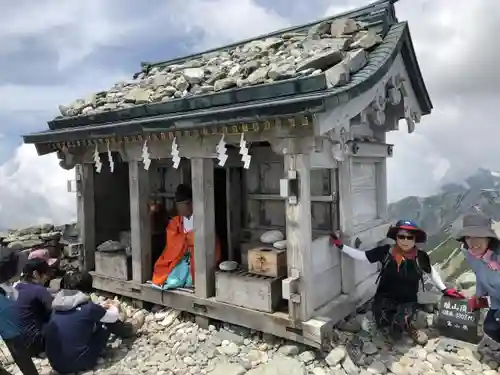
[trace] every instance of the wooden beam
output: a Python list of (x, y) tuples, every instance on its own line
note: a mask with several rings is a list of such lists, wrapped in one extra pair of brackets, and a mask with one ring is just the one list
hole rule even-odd
[(85, 163), (83, 164), (78, 164), (75, 169), (77, 185), (77, 220), (80, 227), (80, 235), (83, 246), (83, 250), (80, 254), (80, 263), (82, 268), (87, 271), (95, 270), (95, 252), (96, 248), (95, 235), (95, 214), (94, 191), (94, 164)]
[(132, 265), (132, 277), (134, 281), (140, 283), (144, 282), (150, 278), (152, 274), (151, 224), (148, 205), (150, 189), (149, 184), (149, 172), (144, 169), (142, 163), (134, 161), (130, 161), (129, 166), (130, 211), (131, 229)]
[[(313, 295), (312, 280), (311, 250), (312, 238), (311, 207), (310, 180), (310, 156), (306, 154), (293, 154), (284, 156), (285, 162), (285, 173), (291, 170), (295, 170), (298, 180), (298, 201), (296, 205), (286, 200), (286, 228), (288, 277), (293, 279), (298, 277), (298, 282), (292, 280), (284, 285), (288, 284), (290, 297), (288, 302), (290, 315), (295, 322), (308, 320), (311, 316), (312, 312), (312, 308), (308, 302)], [(293, 298), (297, 293), (300, 298)]]
[(353, 157), (362, 157), (379, 158), (383, 158), (392, 157), (392, 153), (393, 145), (389, 144), (382, 143), (355, 141), (348, 141), (348, 154)]
[(195, 243), (194, 259), (195, 263), (195, 290), (196, 296), (203, 298), (213, 297), (215, 294), (215, 271), (216, 267), (215, 258), (215, 244), (216, 240), (215, 229), (214, 181), (214, 165), (212, 160), (207, 158), (192, 158), (191, 163), (193, 202), (194, 231)]

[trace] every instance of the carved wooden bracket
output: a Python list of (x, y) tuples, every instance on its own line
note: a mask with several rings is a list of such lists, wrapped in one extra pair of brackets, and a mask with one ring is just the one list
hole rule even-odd
[(67, 148), (63, 148), (62, 150), (57, 151), (57, 156), (60, 161), (59, 162), (60, 167), (66, 170), (70, 170), (74, 168), (77, 163), (77, 161), (74, 155), (67, 150)]

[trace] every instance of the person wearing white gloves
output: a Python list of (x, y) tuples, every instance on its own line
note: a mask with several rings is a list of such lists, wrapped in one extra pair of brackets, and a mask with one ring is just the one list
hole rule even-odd
[(343, 244), (341, 238), (335, 234), (331, 234), (331, 243), (355, 260), (373, 263), (380, 262), (382, 266), (377, 280), (378, 284), (372, 307), (375, 322), (378, 328), (388, 328), (391, 335), (394, 339), (399, 339), (403, 332), (407, 332), (416, 344), (425, 345), (428, 339), (426, 334), (416, 328), (414, 323), (418, 306), (417, 298), (420, 282), (423, 286), (423, 275), (428, 274), (435, 285), (445, 295), (455, 298), (465, 298), (457, 289), (447, 288), (438, 273), (431, 264), (428, 254), (417, 247), (417, 243), (425, 243), (427, 238), (426, 233), (411, 220), (399, 220), (395, 225), (391, 226), (387, 234), (387, 238), (394, 240), (394, 245), (384, 245), (365, 251), (355, 249)]

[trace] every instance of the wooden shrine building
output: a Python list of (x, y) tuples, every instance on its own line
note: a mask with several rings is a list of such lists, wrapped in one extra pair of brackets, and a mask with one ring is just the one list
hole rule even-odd
[[(369, 248), (385, 238), (387, 227), (386, 158), (392, 156), (394, 146), (386, 143), (386, 133), (398, 129), (399, 120), (404, 120), (411, 134), (423, 115), (431, 113), (432, 105), (421, 75), (407, 24), (396, 19), (393, 0), (384, 0), (331, 18), (202, 53), (160, 63), (144, 63), (134, 79), (59, 108), (62, 115), (48, 122), (49, 130), (24, 136), (25, 143), (35, 144), (40, 155), (56, 152), (64, 169), (75, 168), (84, 267), (92, 272), (98, 289), (266, 332), (318, 347), (329, 342), (332, 326), (374, 295), (377, 267), (356, 263), (329, 244), (329, 232), (341, 229), (350, 244), (361, 249)], [(165, 229), (176, 186), (181, 182), (191, 185), (193, 192), (195, 247), (195, 290), (181, 289), (162, 291), (150, 287), (153, 264), (164, 246)], [(268, 230), (279, 230), (286, 240), (286, 251), (276, 252), (275, 263), (283, 262), (284, 273), (268, 276), (249, 272), (249, 250), (261, 246), (261, 235)], [(116, 256), (112, 264), (104, 264), (107, 258), (95, 250), (100, 243), (117, 239), (123, 231), (130, 233), (130, 252)], [(216, 234), (221, 239), (223, 259), (237, 261), (241, 268), (231, 272), (219, 270), (214, 259)]]

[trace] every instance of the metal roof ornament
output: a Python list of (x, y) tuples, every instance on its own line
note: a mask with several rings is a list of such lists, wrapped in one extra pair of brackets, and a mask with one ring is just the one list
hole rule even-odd
[(95, 148), (93, 155), (93, 159), (95, 167), (96, 172), (99, 173), (101, 172), (102, 168), (102, 161), (101, 163), (98, 147), (96, 143)]

